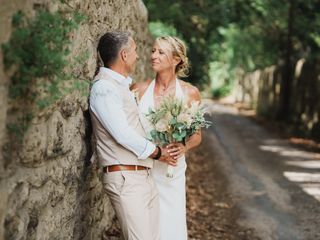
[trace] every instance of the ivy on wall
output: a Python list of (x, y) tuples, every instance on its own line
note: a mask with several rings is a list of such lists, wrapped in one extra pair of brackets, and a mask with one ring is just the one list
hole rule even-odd
[(13, 66), (17, 69), (11, 78), (10, 97), (15, 98), (30, 96), (30, 87), (36, 83), (37, 79), (44, 78), (49, 81), (48, 88), (49, 92), (54, 95), (58, 91), (55, 87), (57, 79), (63, 79), (63, 70), (67, 63), (65, 58), (69, 53), (68, 45), (70, 44), (69, 35), (71, 31), (77, 28), (79, 24), (83, 19), (82, 15), (78, 14), (74, 14), (73, 18), (68, 19), (58, 12), (54, 13), (41, 10), (36, 15), (35, 19), (29, 19), (20, 11), (13, 16), (12, 24), (15, 29), (12, 34), (9, 42), (2, 45), (4, 56), (4, 64), (7, 69)]
[[(67, 16), (59, 12), (52, 13), (46, 10), (41, 10), (36, 13), (35, 18), (27, 18), (21, 10), (15, 14), (12, 19), (13, 32), (9, 41), (2, 45), (4, 65), (7, 71), (12, 72), (9, 90), (9, 95), (12, 99), (24, 102), (32, 103), (36, 103), (39, 109), (45, 108), (62, 96), (62, 92), (58, 84), (71, 77), (64, 72), (65, 67), (70, 63), (66, 60), (70, 51), (69, 47), (70, 43), (70, 33), (78, 27), (80, 23), (84, 21), (85, 17), (78, 13)], [(23, 106), (17, 111), (23, 111), (17, 121), (8, 125), (8, 130), (12, 132), (20, 138), (27, 129), (28, 124), (32, 118), (32, 113)]]

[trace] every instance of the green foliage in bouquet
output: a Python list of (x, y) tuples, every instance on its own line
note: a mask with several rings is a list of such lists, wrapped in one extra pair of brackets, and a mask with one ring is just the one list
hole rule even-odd
[(146, 115), (150, 123), (154, 129), (149, 133), (153, 141), (162, 145), (165, 145), (174, 142), (185, 142), (187, 138), (192, 135), (200, 129), (204, 127), (208, 128), (211, 124), (211, 121), (206, 121), (204, 117), (205, 111), (203, 107), (199, 102), (192, 102), (190, 107), (189, 105), (180, 99), (174, 97), (170, 96), (165, 98), (159, 107), (155, 110), (149, 109), (149, 113)]

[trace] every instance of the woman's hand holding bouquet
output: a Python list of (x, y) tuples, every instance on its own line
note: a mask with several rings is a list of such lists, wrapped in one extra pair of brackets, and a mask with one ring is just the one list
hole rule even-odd
[[(170, 96), (165, 98), (158, 108), (154, 110), (150, 109), (148, 114), (146, 116), (153, 128), (150, 134), (151, 137), (154, 142), (163, 146), (168, 145), (170, 153), (176, 156), (176, 159), (184, 154), (186, 150), (185, 144), (189, 137), (191, 136), (202, 128), (211, 126), (211, 122), (205, 120), (204, 115), (205, 111), (202, 105), (198, 102), (194, 101), (189, 105), (180, 99)], [(167, 177), (173, 178), (174, 167), (168, 164)]]

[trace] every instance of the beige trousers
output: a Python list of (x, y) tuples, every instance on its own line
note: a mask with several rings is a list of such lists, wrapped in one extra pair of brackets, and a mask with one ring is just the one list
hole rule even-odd
[(159, 217), (159, 199), (155, 184), (152, 178), (149, 170), (139, 170), (137, 171), (120, 171), (105, 173), (103, 175), (103, 180), (104, 188), (112, 203), (121, 226), (123, 237), (126, 240), (160, 240)]

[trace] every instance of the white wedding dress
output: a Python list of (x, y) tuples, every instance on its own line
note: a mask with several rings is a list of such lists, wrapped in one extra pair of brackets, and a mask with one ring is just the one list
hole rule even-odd
[[(186, 207), (185, 175), (187, 165), (186, 164), (185, 157), (184, 155), (178, 159), (178, 165), (174, 169), (174, 177), (170, 178), (166, 177), (167, 168), (167, 164), (159, 161), (154, 161), (154, 166), (151, 172), (156, 184), (159, 193), (160, 203), (160, 240), (187, 240)], [(154, 93), (155, 79), (149, 85), (139, 102), (139, 113), (142, 124), (148, 136), (150, 132), (152, 128), (145, 116), (149, 111), (149, 108), (154, 109)], [(177, 98), (184, 98), (182, 89), (178, 80), (176, 80), (176, 91), (175, 93)]]

